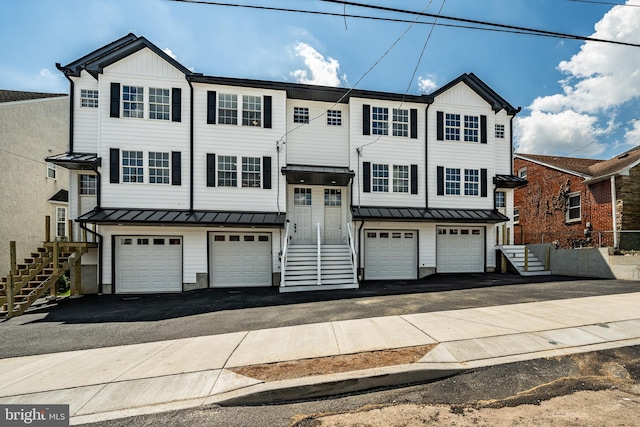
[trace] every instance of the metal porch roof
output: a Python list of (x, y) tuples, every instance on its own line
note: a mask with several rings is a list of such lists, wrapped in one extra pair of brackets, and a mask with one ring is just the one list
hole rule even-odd
[(422, 221), (426, 222), (437, 221), (462, 222), (491, 223), (497, 223), (507, 221), (510, 219), (496, 210), (488, 209), (453, 209), (433, 208), (429, 209), (405, 207), (353, 207), (352, 211), (354, 219), (361, 220), (380, 220), (403, 221)]

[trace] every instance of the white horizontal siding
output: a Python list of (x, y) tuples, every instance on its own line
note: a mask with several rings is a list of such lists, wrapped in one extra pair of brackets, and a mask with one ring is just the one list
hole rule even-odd
[[(288, 100), (286, 118), (288, 131), (286, 141), (287, 160), (289, 164), (344, 166), (349, 164), (348, 155), (349, 145), (348, 141), (349, 135), (349, 112), (347, 104), (339, 104), (298, 100)], [(293, 122), (294, 107), (305, 107), (309, 109), (309, 123), (305, 124)], [(326, 113), (328, 109), (342, 111), (342, 126), (327, 125), (327, 118)]]
[(272, 272), (280, 272), (280, 263), (278, 257), (281, 244), (280, 229), (240, 228), (205, 228), (183, 227), (161, 227), (127, 226), (100, 226), (100, 232), (104, 238), (104, 259), (103, 284), (113, 284), (112, 271), (113, 255), (112, 236), (140, 235), (145, 236), (177, 236), (182, 237), (183, 247), (183, 283), (195, 283), (197, 273), (209, 273), (207, 244), (208, 232), (215, 231), (261, 233), (271, 233), (272, 249)]
[(488, 135), (492, 135), (495, 139), (494, 151), (496, 174), (512, 174), (512, 158), (511, 153), (512, 149), (511, 138), (511, 117), (507, 115), (506, 111), (502, 110), (495, 114), (495, 124), (500, 124), (504, 125), (505, 133), (505, 139), (495, 138), (495, 125), (491, 127), (488, 126)]
[[(371, 206), (425, 207), (425, 131), (424, 127), (426, 105), (418, 104), (351, 98), (350, 103), (350, 114), (352, 125), (350, 129), (350, 168), (357, 174), (354, 178), (354, 205)], [(388, 107), (391, 118), (393, 108), (417, 109), (418, 135), (417, 139), (405, 137), (370, 135), (362, 135), (362, 111), (364, 103), (378, 107)], [(363, 174), (362, 165), (364, 161), (373, 164), (389, 164), (389, 192), (381, 193), (374, 192), (364, 193), (363, 188)], [(413, 165), (418, 165), (418, 194), (406, 193), (393, 193), (393, 165)]]
[[(286, 156), (283, 148), (279, 153), (276, 144), (285, 134), (285, 116), (286, 92), (213, 85), (194, 84), (195, 93), (194, 98), (194, 197), (195, 209), (266, 211), (278, 211), (278, 195), (280, 199), (280, 210), (284, 212), (286, 183), (284, 177), (280, 175), (280, 168), (286, 165)], [(241, 124), (241, 111), (242, 95), (263, 96), (272, 96), (272, 128), (211, 124), (207, 124), (207, 91), (214, 91), (218, 93), (233, 93), (238, 95), (239, 109), (239, 120)], [(241, 185), (241, 157), (271, 157), (272, 167), (272, 189), (219, 187), (216, 177), (216, 187), (207, 187), (206, 153), (216, 154), (216, 160), (222, 155), (236, 156), (238, 164), (238, 184)]]
[(99, 82), (85, 71), (82, 71), (80, 78), (73, 78), (74, 82), (74, 116), (73, 120), (74, 130), (73, 129), (74, 142), (73, 151), (83, 153), (97, 153), (98, 149), (99, 130), (99, 112), (100, 108), (108, 108), (108, 103), (103, 106), (100, 98), (98, 108), (83, 108), (81, 105), (81, 93), (82, 89), (89, 90), (99, 90)]

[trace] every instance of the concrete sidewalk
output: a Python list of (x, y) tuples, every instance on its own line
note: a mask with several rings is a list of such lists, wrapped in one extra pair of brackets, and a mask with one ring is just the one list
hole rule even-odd
[[(622, 294), (406, 315), (331, 322), (77, 351), (4, 359), (0, 359), (0, 370), (3, 374), (0, 390), (0, 404), (70, 404), (72, 425), (211, 404), (235, 404), (264, 403), (341, 393), (381, 386), (402, 384), (444, 377), (467, 369), (504, 363), (640, 344), (640, 293)], [(264, 382), (236, 374), (228, 369), (244, 366), (417, 346), (428, 344), (438, 344), (417, 363), (272, 382)]]

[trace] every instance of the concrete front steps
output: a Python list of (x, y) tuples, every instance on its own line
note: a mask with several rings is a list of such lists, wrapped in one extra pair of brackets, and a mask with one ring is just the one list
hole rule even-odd
[[(524, 276), (547, 275), (551, 275), (551, 271), (545, 269), (544, 263), (537, 258), (534, 253), (526, 248), (526, 245), (504, 245), (499, 247), (499, 248), (513, 267), (517, 270), (520, 275)], [(528, 267), (525, 271), (525, 250), (528, 251)]]
[(348, 245), (321, 245), (320, 274), (320, 279), (318, 283), (318, 274), (317, 245), (305, 245), (293, 244), (288, 247), (287, 260), (284, 273), (284, 286), (280, 286), (280, 292), (292, 292), (337, 289), (355, 289), (359, 287), (357, 279), (354, 275), (350, 249)]

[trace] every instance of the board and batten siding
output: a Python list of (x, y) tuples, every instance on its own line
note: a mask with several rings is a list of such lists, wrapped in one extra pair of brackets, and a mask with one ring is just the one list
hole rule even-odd
[[(99, 89), (99, 82), (83, 70), (79, 78), (72, 77), (74, 84), (74, 118), (73, 123), (74, 127), (73, 131), (74, 141), (73, 151), (81, 153), (97, 153), (98, 149), (99, 132), (96, 131), (99, 129), (99, 112), (100, 108), (108, 108), (109, 102), (109, 93), (103, 93)], [(99, 98), (98, 101), (98, 108), (89, 108), (81, 106), (81, 93), (83, 89), (86, 90), (97, 90)]]
[[(349, 165), (349, 145), (348, 141), (349, 135), (349, 114), (348, 105), (340, 104), (299, 100), (288, 100), (286, 114), (287, 128), (286, 147), (288, 164), (328, 166), (338, 166), (343, 167)], [(309, 108), (309, 123), (294, 123), (294, 107)], [(327, 124), (327, 114), (328, 109), (340, 111), (342, 124), (338, 126)]]
[(205, 273), (209, 272), (208, 257), (208, 232), (215, 231), (246, 233), (270, 233), (272, 245), (272, 272), (280, 272), (280, 262), (278, 258), (281, 241), (280, 230), (271, 228), (266, 229), (256, 228), (223, 228), (179, 227), (117, 226), (105, 225), (101, 227), (104, 248), (103, 253), (104, 260), (103, 283), (107, 285), (113, 284), (112, 267), (114, 261), (113, 257), (112, 236), (182, 236), (183, 254), (182, 260), (183, 268), (183, 283), (196, 283), (197, 273)]
[[(284, 176), (280, 175), (280, 169), (287, 164), (284, 145), (278, 154), (276, 142), (283, 137), (286, 131), (285, 123), (286, 93), (282, 91), (229, 86), (209, 85), (194, 83), (194, 209), (260, 211), (273, 212), (278, 210), (278, 193), (280, 197), (280, 211), (284, 212), (286, 182)], [(207, 100), (209, 91), (216, 91), (216, 96), (221, 93), (238, 95), (238, 125), (219, 124), (217, 119), (215, 124), (207, 124)], [(242, 156), (251, 157), (271, 158), (271, 188), (241, 188)], [(272, 101), (271, 128), (242, 126), (242, 95), (263, 96), (263, 114), (264, 112), (264, 96), (271, 96)], [(222, 187), (218, 186), (217, 165), (219, 156), (237, 156), (238, 187)], [(215, 154), (216, 158), (215, 186), (207, 186), (207, 154)], [(264, 178), (264, 168), (261, 166), (261, 177)]]
[[(427, 138), (429, 142), (428, 149), (428, 200), (430, 208), (493, 209), (494, 205), (493, 196), (493, 178), (496, 172), (495, 114), (490, 105), (464, 83), (460, 83), (447, 91), (438, 96), (428, 110)], [(445, 168), (459, 168), (461, 175), (461, 195), (437, 195), (437, 170), (439, 166)], [(461, 141), (437, 140), (437, 114), (440, 110), (444, 114), (460, 114), (461, 126)], [(487, 169), (487, 197), (464, 195), (464, 169)], [(464, 115), (486, 116), (487, 136), (487, 142), (463, 142)], [(510, 150), (510, 145), (502, 144), (505, 150)]]
[[(351, 98), (350, 103), (350, 115), (352, 125), (350, 129), (350, 169), (356, 173), (353, 186), (353, 205), (370, 206), (425, 207), (425, 130), (424, 126), (426, 105), (422, 104), (407, 103)], [(389, 126), (389, 135), (382, 136), (376, 135), (363, 135), (363, 104), (378, 107), (389, 107), (390, 119), (394, 108), (417, 109), (417, 138), (392, 136), (391, 124)], [(389, 165), (389, 192), (366, 192), (364, 186), (364, 163)], [(410, 176), (408, 181), (411, 188), (411, 165), (417, 165), (417, 194), (412, 194), (410, 187), (408, 193), (393, 192), (393, 165), (404, 165), (409, 166)]]
[[(189, 209), (190, 118), (189, 97), (190, 89), (183, 74), (164, 60), (148, 49), (143, 49), (105, 68), (100, 77), (100, 140), (98, 154), (103, 160), (102, 167), (102, 206), (117, 208), (146, 208)], [(120, 174), (122, 167), (122, 150), (143, 151), (144, 183), (136, 183), (110, 183), (110, 149), (120, 149)], [(149, 184), (148, 152), (181, 152), (181, 185), (161, 184)], [(169, 120), (149, 120), (149, 88), (181, 89), (181, 118), (180, 122)], [(144, 87), (144, 118), (132, 118), (122, 117), (122, 89), (123, 85)], [(120, 100), (119, 117), (110, 117), (110, 103), (111, 83), (118, 83), (120, 87)]]

